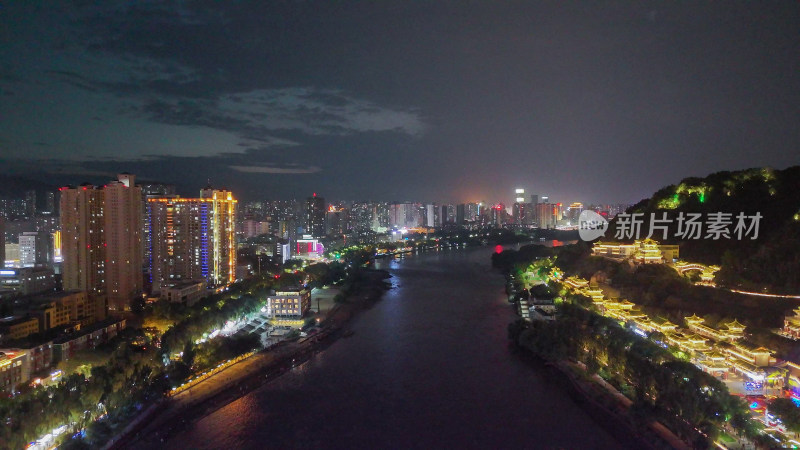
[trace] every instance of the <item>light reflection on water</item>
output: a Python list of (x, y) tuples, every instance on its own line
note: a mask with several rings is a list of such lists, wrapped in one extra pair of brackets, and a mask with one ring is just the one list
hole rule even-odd
[(355, 335), (340, 340), (273, 382), (207, 416), (166, 444), (183, 448), (444, 448), (458, 447), (481, 448), (515, 447), (614, 448), (620, 445), (590, 419), (540, 368), (534, 367), (509, 351), (506, 328), (515, 315), (504, 297), (502, 276), (490, 269), (491, 247), (475, 249), (432, 252), (399, 260), (379, 260), (375, 266), (391, 271), (396, 288), (386, 292), (383, 299), (354, 319), (349, 326)]

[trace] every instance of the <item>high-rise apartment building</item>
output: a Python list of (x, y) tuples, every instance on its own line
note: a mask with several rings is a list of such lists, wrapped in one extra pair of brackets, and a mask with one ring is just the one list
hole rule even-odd
[(464, 204), (460, 204), (456, 205), (456, 224), (460, 226), (465, 224), (466, 216), (466, 205)]
[(45, 192), (45, 206), (42, 212), (45, 214), (53, 215), (56, 211), (55, 206), (55, 192), (51, 191)]
[(326, 235), (335, 235), (337, 236), (349, 233), (351, 229), (349, 210), (341, 205), (337, 206), (331, 205), (326, 214)]
[(76, 187), (60, 188), (61, 250), (63, 261), (63, 285), (65, 290), (75, 290), (107, 294), (109, 305), (114, 310), (128, 309), (130, 300), (142, 291), (141, 214), (141, 190), (134, 185), (135, 175), (124, 173), (118, 175), (118, 179), (101, 188), (86, 184)]
[(189, 280), (201, 280), (212, 286), (228, 284), (235, 280), (236, 251), (235, 240), (235, 223), (237, 202), (230, 191), (207, 188), (201, 191), (201, 198), (183, 198), (176, 196), (147, 198), (147, 227), (151, 236), (148, 265), (152, 292), (159, 292), (164, 288)]
[(60, 217), (62, 236), (62, 281), (64, 290), (73, 290), (95, 292), (103, 292), (105, 288), (105, 252), (106, 248), (103, 233), (104, 211), (104, 197), (102, 189), (86, 183), (77, 187), (61, 187), (60, 192)]
[(432, 204), (426, 204), (425, 207), (424, 225), (427, 227), (435, 227), (440, 225), (436, 211), (436, 205)]
[(124, 173), (118, 176), (118, 181), (111, 182), (104, 187), (104, 230), (106, 259), (105, 267), (106, 293), (112, 309), (126, 309), (131, 299), (142, 292), (143, 279), (142, 268), (143, 263), (142, 242), (142, 197), (141, 188), (135, 185), (135, 175)]
[(307, 198), (305, 214), (306, 218), (305, 225), (305, 234), (309, 234), (315, 237), (325, 237), (325, 224), (326, 210), (327, 210), (324, 198), (317, 196), (315, 192), (312, 197)]
[(546, 203), (538, 203), (536, 209), (537, 223), (538, 227), (544, 229), (551, 228), (555, 228), (557, 222), (558, 206), (554, 204)]
[(478, 221), (481, 214), (481, 203), (467, 203), (465, 209), (465, 220), (467, 221), (474, 222)]

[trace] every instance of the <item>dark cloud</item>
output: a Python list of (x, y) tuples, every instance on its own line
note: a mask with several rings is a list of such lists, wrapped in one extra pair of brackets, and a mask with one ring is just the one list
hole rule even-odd
[(285, 196), (312, 187), (346, 197), (506, 200), (517, 185), (565, 201), (633, 201), (685, 176), (758, 165), (784, 166), (797, 163), (796, 148), (800, 135), (800, 5), (790, 2), (772, 4), (695, 2), (685, 4), (654, 2), (612, 4), (444, 1), (427, 4), (403, 1), (361, 2), (135, 2), (112, 0), (105, 2), (57, 2), (44, 9), (35, 2), (13, 2), (0, 11), (0, 88), (5, 95), (0, 105), (0, 136), (5, 143), (6, 170), (41, 170), (23, 161), (43, 160), (42, 174), (137, 172), (143, 176), (189, 186), (211, 177), (256, 196)]

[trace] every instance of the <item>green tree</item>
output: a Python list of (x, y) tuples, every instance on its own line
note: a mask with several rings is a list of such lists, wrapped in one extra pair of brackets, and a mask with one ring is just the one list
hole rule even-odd
[(791, 399), (785, 398), (777, 398), (768, 405), (768, 410), (781, 420), (787, 429), (788, 430), (796, 433), (800, 432), (800, 410)]

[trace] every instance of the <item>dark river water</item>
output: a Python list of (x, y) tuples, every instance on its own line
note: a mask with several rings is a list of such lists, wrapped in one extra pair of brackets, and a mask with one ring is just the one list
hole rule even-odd
[(596, 423), (538, 366), (515, 354), (508, 344), (506, 327), (516, 316), (505, 298), (503, 277), (489, 266), (492, 247), (428, 253), (397, 260), (380, 260), (377, 267), (389, 270), (395, 288), (388, 291), (380, 301), (351, 321), (353, 336), (339, 340), (287, 374), (207, 416), (167, 441), (168, 448), (444, 448), (616, 448), (621, 445)]

